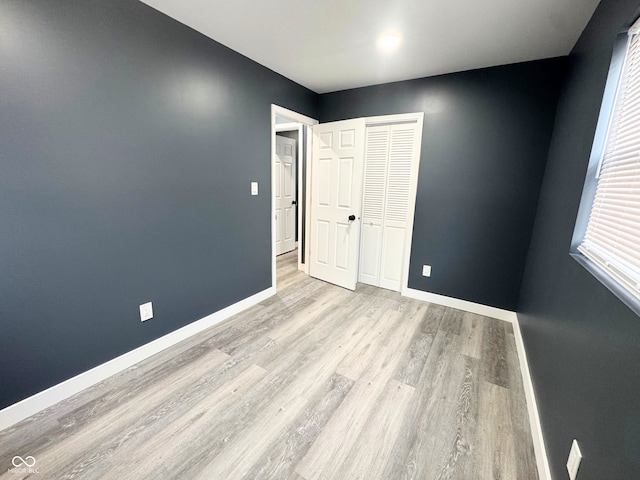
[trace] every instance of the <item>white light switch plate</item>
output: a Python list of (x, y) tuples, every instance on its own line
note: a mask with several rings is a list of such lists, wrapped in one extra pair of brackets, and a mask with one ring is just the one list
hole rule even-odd
[(582, 457), (577, 441), (574, 438), (571, 449), (567, 463), (567, 469), (569, 474), (570, 480), (576, 480), (577, 473)]
[(140, 314), (140, 318), (142, 322), (143, 322), (152, 318), (153, 318), (153, 311), (152, 302), (148, 302), (139, 306)]
[(423, 265), (422, 276), (429, 277), (431, 276), (431, 266), (429, 265)]
[(258, 195), (258, 182), (251, 182), (251, 195)]

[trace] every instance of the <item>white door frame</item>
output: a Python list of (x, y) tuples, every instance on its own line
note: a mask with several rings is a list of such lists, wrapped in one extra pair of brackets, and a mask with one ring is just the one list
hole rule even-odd
[[(277, 105), (271, 103), (271, 217), (272, 261), (272, 287), (276, 289), (276, 235), (275, 204), (276, 172), (275, 166), (276, 162), (276, 155), (275, 136), (278, 128), (276, 122), (276, 116), (280, 116), (301, 124), (307, 126), (311, 126), (319, 123), (317, 120)], [(300, 180), (303, 169), (301, 163), (305, 157), (302, 155), (303, 141), (302, 128), (300, 126), (298, 154), (299, 169), (298, 178)], [(302, 227), (308, 232), (308, 231), (301, 221), (301, 209), (298, 208), (299, 215), (298, 230), (298, 238), (301, 238)], [(301, 252), (298, 248), (298, 262), (300, 267), (301, 257)], [(310, 170), (306, 164), (307, 178), (309, 178)], [(311, 138), (308, 138), (306, 143), (311, 144)], [(306, 157), (307, 162), (311, 157)], [(308, 261), (304, 264), (308, 267)], [(308, 255), (304, 258), (308, 259)], [(310, 237), (304, 236), (308, 239)]]

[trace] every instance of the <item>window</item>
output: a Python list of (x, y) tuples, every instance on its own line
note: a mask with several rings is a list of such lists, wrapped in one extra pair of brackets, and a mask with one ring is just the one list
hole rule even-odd
[(640, 27), (637, 21), (629, 32), (619, 39), (615, 48), (595, 137), (572, 248), (573, 253), (581, 263), (633, 309), (640, 314)]

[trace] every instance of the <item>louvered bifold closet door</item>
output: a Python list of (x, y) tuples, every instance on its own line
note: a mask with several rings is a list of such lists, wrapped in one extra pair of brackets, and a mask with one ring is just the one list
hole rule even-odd
[(417, 161), (415, 149), (417, 127), (415, 123), (367, 127), (366, 142), (360, 265), (359, 281), (365, 283), (390, 289), (396, 291), (400, 291), (404, 254), (405, 236), (407, 232), (409, 198), (413, 164)]
[(366, 128), (365, 158), (363, 196), (363, 203), (361, 231), (361, 241), (359, 271), (359, 281), (370, 285), (379, 286), (383, 231), (383, 223), (386, 192), (390, 131), (389, 126), (374, 126)]
[(610, 123), (608, 136), (600, 169), (596, 193), (585, 236), (579, 250), (619, 281), (636, 297), (640, 299), (640, 35), (634, 33), (630, 41), (612, 117)]
[(405, 237), (408, 227), (407, 223), (412, 167), (414, 160), (416, 124), (399, 124), (390, 126), (390, 138), (384, 218), (380, 276), (379, 286), (396, 291), (400, 291), (404, 255)]

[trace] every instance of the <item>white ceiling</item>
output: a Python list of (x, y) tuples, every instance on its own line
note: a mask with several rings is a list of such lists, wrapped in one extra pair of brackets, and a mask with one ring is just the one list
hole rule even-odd
[[(319, 93), (388, 82), (565, 55), (569, 53), (600, 0), (315, 0), (142, 0), (147, 4), (259, 63)], [(405, 38), (398, 50), (392, 53), (381, 53), (376, 46), (377, 36), (386, 31), (398, 31)]]

